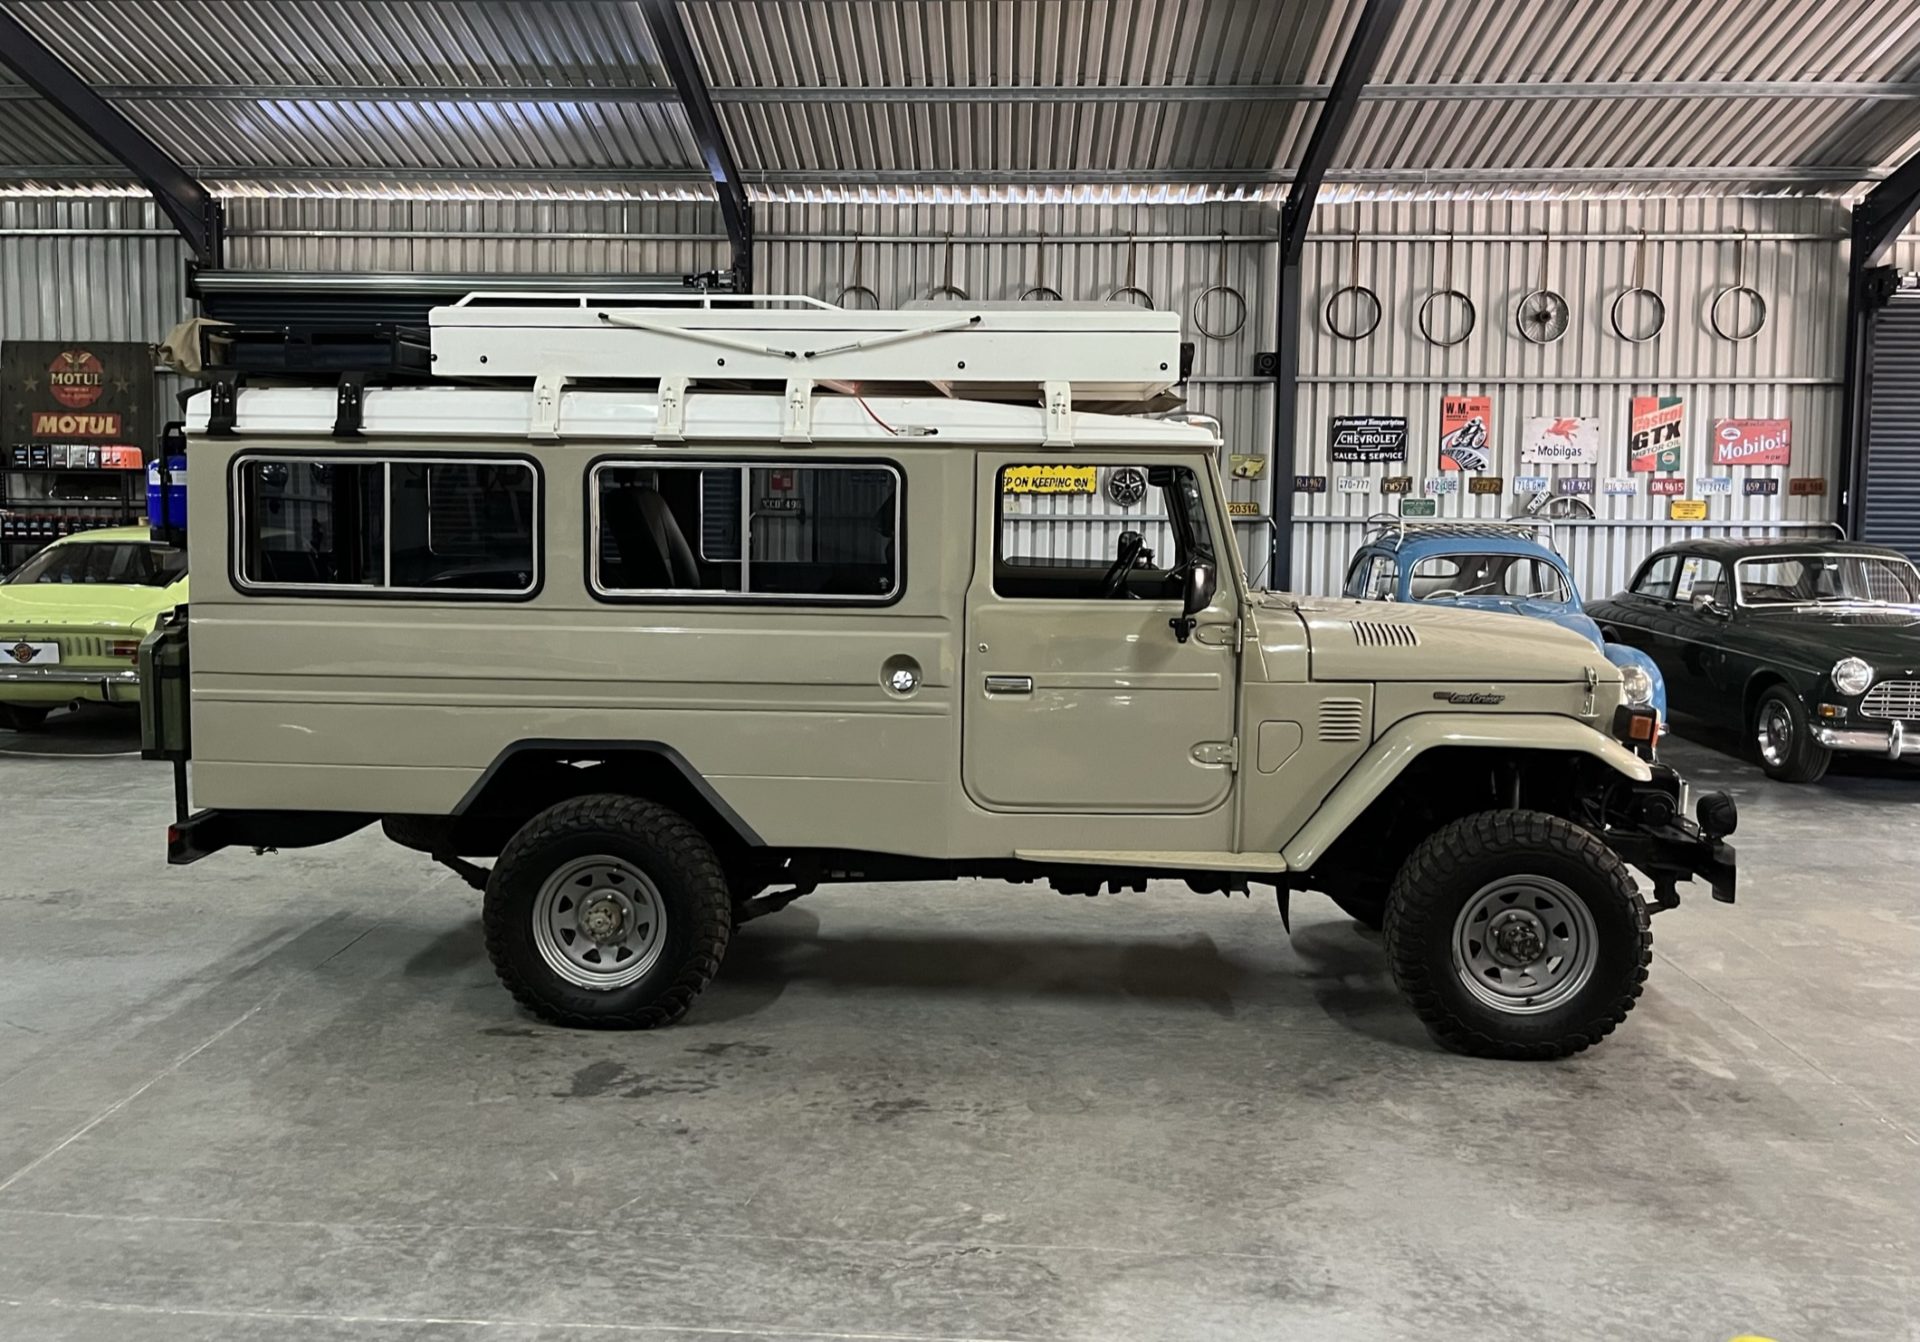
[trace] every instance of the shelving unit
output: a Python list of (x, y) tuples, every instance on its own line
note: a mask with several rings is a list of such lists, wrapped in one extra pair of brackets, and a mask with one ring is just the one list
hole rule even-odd
[(0, 476), (0, 569), (11, 569), (53, 540), (79, 532), (138, 523), (145, 519), (145, 470), (137, 459), (125, 465), (81, 467), (15, 466), (10, 458)]

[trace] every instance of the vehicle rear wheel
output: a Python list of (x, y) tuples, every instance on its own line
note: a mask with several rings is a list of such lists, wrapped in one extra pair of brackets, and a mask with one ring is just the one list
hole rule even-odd
[(1814, 738), (1809, 718), (1799, 697), (1783, 686), (1774, 685), (1761, 695), (1755, 711), (1754, 732), (1760, 764), (1769, 777), (1792, 783), (1817, 782), (1827, 772), (1833, 753)]
[(1624, 862), (1591, 833), (1559, 817), (1522, 809), (1471, 814), (1440, 829), (1414, 849), (1396, 878), (1387, 903), (1385, 937), (1394, 980), (1437, 1042), (1459, 1052), (1500, 1059), (1550, 1059), (1568, 1056), (1599, 1042), (1625, 1019), (1643, 989), (1652, 952), (1647, 906)]
[(16, 705), (0, 705), (0, 727), (17, 732), (33, 732), (41, 729), (50, 714), (51, 709)]
[(493, 869), (483, 902), (486, 943), (497, 973), (518, 1002), (544, 1019), (564, 1026), (652, 1029), (678, 1020), (715, 975), (730, 938), (732, 921), (728, 886), (717, 856), (706, 838), (682, 816), (656, 803), (619, 795), (593, 795), (563, 802), (536, 815), (508, 841)]

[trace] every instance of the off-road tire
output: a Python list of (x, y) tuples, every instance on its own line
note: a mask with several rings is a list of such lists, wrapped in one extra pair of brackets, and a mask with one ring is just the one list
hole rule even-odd
[[(712, 845), (692, 823), (666, 807), (634, 797), (604, 794), (570, 799), (537, 814), (509, 839), (493, 868), (484, 897), (483, 923), (487, 948), (499, 978), (522, 1006), (553, 1024), (586, 1028), (645, 1029), (668, 1025), (682, 1017), (718, 970), (733, 929), (727, 882)], [(664, 908), (664, 945), (656, 963), (638, 981), (613, 989), (590, 989), (571, 983), (553, 970), (536, 946), (533, 923), (539, 890), (547, 877), (566, 861), (593, 854), (609, 854), (635, 866), (655, 885)]]
[(12, 705), (0, 705), (0, 728), (21, 733), (37, 732), (43, 728), (51, 710), (46, 708)]
[(1752, 725), (1756, 738), (1768, 716), (1777, 706), (1783, 707), (1792, 726), (1792, 744), (1779, 764), (1769, 762), (1755, 745), (1755, 756), (1765, 773), (1780, 781), (1799, 784), (1816, 782), (1824, 776), (1831, 764), (1832, 752), (1814, 739), (1811, 723), (1800, 698), (1782, 685), (1773, 685), (1763, 692), (1756, 705)]
[(1383, 930), (1389, 888), (1385, 883), (1367, 882), (1348, 885), (1325, 892), (1335, 905), (1356, 922), (1375, 932)]
[[(1385, 941), (1394, 980), (1433, 1038), (1451, 1050), (1481, 1057), (1515, 1060), (1540, 1060), (1567, 1057), (1599, 1042), (1624, 1020), (1642, 993), (1652, 955), (1648, 909), (1625, 863), (1590, 832), (1559, 817), (1527, 810), (1496, 810), (1468, 816), (1445, 825), (1413, 850), (1393, 883), (1386, 910)], [(1455, 964), (1455, 922), (1470, 899), (1499, 877), (1519, 874), (1550, 877), (1569, 889), (1591, 914), (1596, 934), (1594, 968), (1585, 985), (1565, 1001), (1539, 1014), (1520, 1015), (1485, 1004), (1464, 986)]]

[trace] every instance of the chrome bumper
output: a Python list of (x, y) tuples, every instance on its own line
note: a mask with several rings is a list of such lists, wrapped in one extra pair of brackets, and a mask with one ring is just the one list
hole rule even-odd
[(1814, 733), (1817, 741), (1829, 750), (1875, 753), (1897, 761), (1907, 752), (1920, 751), (1920, 722), (1891, 721), (1885, 728), (1848, 727), (1844, 728), (1817, 726)]
[(140, 681), (137, 668), (117, 671), (49, 666), (45, 667), (0, 667), (0, 687), (10, 684), (38, 685), (70, 685), (80, 689), (96, 689), (106, 702), (117, 702), (137, 697)]

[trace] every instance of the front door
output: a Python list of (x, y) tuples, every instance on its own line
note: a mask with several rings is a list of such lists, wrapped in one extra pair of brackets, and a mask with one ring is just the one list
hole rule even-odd
[[(1238, 677), (1238, 594), (1210, 465), (1205, 459), (1158, 463), (1093, 454), (1023, 460), (982, 454), (976, 488), (981, 520), (968, 602), (963, 721), (963, 782), (974, 802), (991, 811), (1200, 814), (1222, 805), (1230, 796), (1233, 773), (1226, 761), (1234, 735)], [(1180, 617), (1187, 567), (1212, 563), (1218, 576), (1214, 597), (1183, 643), (1170, 623)]]

